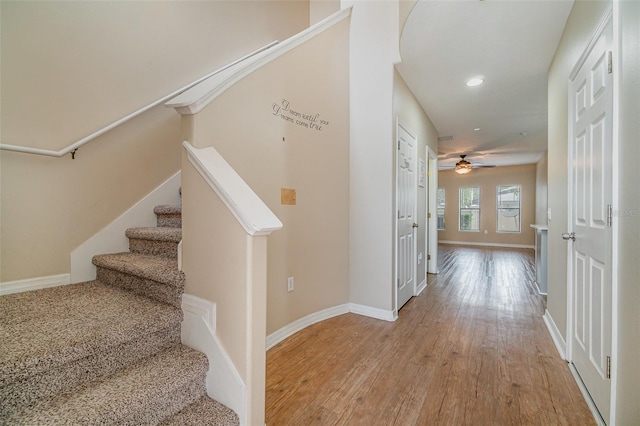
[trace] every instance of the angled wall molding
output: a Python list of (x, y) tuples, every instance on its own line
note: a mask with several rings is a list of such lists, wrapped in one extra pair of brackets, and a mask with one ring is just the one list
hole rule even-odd
[(322, 20), (303, 31), (259, 53), (244, 60), (206, 80), (181, 94), (165, 104), (166, 107), (175, 108), (177, 112), (183, 115), (189, 115), (198, 113), (219, 96), (239, 81), (256, 70), (281, 56), (350, 16), (352, 8), (346, 8)]

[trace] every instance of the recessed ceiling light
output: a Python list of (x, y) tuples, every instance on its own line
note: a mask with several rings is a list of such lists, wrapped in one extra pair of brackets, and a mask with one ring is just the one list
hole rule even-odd
[(473, 129), (475, 130), (473, 131), (477, 131), (476, 132), (481, 130), (482, 129), (478, 127)]
[(466, 86), (471, 87), (473, 87), (481, 85), (483, 82), (484, 84), (484, 79), (480, 78), (472, 78), (466, 82)]

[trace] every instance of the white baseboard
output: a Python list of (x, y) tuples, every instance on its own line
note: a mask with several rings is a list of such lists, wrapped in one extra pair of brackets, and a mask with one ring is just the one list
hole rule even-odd
[(70, 274), (61, 274), (59, 275), (47, 276), (0, 283), (0, 295), (5, 295), (41, 289), (71, 284)]
[(348, 313), (353, 313), (377, 319), (388, 321), (393, 321), (397, 320), (397, 312), (393, 311), (388, 311), (380, 309), (352, 303), (347, 303), (319, 311), (306, 316), (291, 323), (268, 335), (266, 339), (266, 350), (270, 349), (287, 338), (309, 326), (314, 324), (336, 316)]
[(361, 315), (366, 316), (373, 318), (392, 322), (397, 320), (398, 316), (396, 311), (393, 310), (389, 311), (381, 309), (353, 303), (350, 303), (350, 312)]
[(543, 319), (545, 323), (555, 345), (560, 355), (563, 360), (567, 360), (566, 351), (566, 343), (555, 323), (548, 310), (545, 310), (545, 314), (543, 315)]
[(451, 241), (449, 240), (439, 240), (438, 243), (446, 244), (459, 245), (480, 246), (495, 247), (512, 248), (531, 249), (535, 249), (535, 245), (511, 244), (494, 243), (474, 242)]
[(330, 318), (350, 312), (349, 304), (343, 304), (314, 313), (313, 313), (295, 321), (267, 336), (266, 341), (266, 350), (270, 349), (282, 341), (301, 330), (313, 324)]
[(427, 286), (426, 277), (419, 285), (416, 290), (416, 296), (419, 295), (426, 289)]
[(606, 426), (606, 424), (597, 408), (581, 378), (575, 367), (573, 363), (569, 363), (569, 368), (582, 394), (584, 399), (588, 406), (597, 425), (600, 426)]
[(248, 408), (246, 386), (215, 334), (215, 303), (189, 294), (183, 294), (182, 307), (184, 314), (181, 335), (182, 343), (206, 354), (209, 360), (209, 369), (206, 380), (207, 394), (235, 411), (240, 419), (240, 425), (246, 425), (247, 412)]
[(181, 204), (179, 191), (181, 180), (181, 171), (172, 176), (112, 222), (71, 252), (71, 282), (75, 283), (94, 280), (96, 276), (96, 269), (92, 262), (92, 257), (97, 254), (124, 252), (129, 251), (129, 242), (124, 233), (127, 228), (136, 227), (155, 227), (157, 222), (153, 210), (156, 205), (165, 204)]

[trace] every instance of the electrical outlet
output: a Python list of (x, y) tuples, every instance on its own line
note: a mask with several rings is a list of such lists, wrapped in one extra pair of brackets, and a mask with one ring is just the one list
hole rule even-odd
[(294, 290), (294, 277), (289, 277), (287, 282), (288, 288), (288, 292), (290, 292)]

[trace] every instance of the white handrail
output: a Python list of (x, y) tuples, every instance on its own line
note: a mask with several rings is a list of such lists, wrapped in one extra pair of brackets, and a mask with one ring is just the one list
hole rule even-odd
[(61, 157), (67, 154), (71, 153), (73, 159), (78, 148), (109, 131), (147, 111), (177, 96), (195, 86), (205, 80), (245, 60), (278, 44), (278, 41), (274, 41), (258, 49), (239, 59), (230, 63), (219, 69), (210, 73), (183, 87), (128, 115), (83, 138), (76, 142), (58, 151), (48, 150), (0, 143), (0, 150), (5, 150), (24, 153), (56, 157)]
[(277, 217), (249, 186), (213, 147), (196, 148), (186, 141), (182, 143), (186, 151), (188, 160), (224, 203), (248, 235), (269, 235), (274, 231), (282, 228), (283, 224)]

